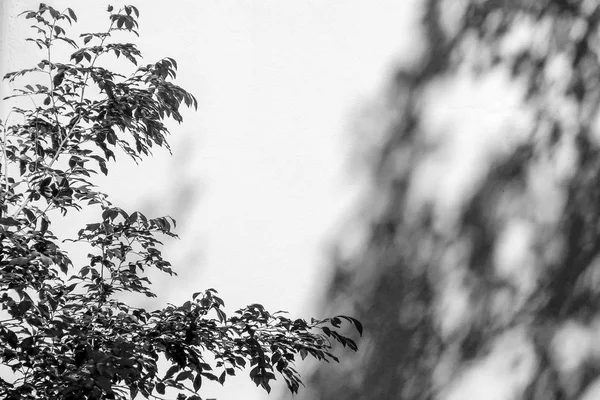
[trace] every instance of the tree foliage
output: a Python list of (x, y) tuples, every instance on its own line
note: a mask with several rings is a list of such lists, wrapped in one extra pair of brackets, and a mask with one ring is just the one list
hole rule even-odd
[[(329, 361), (338, 359), (331, 353), (333, 341), (356, 351), (355, 341), (338, 333), (337, 329), (344, 320), (363, 332), (358, 320), (343, 316), (319, 320), (288, 319), (282, 312), (270, 313), (257, 303), (226, 316), (223, 301), (213, 289), (195, 293), (188, 302), (153, 311), (128, 305), (120, 295), (125, 292), (155, 297), (145, 272), (151, 268), (175, 276), (171, 264), (162, 257), (160, 236), (174, 237), (175, 221), (169, 217), (149, 218), (138, 211), (128, 212), (116, 206), (93, 182), (94, 175), (107, 173), (119, 154), (141, 161), (154, 148), (168, 148), (166, 118), (182, 122), (181, 107), (198, 107), (194, 96), (172, 82), (176, 76), (177, 62), (169, 57), (152, 64), (141, 64), (142, 56), (134, 44), (111, 41), (116, 31), (137, 34), (139, 10), (129, 5), (117, 11), (108, 6), (110, 27), (104, 32), (81, 34), (82, 45), (66, 33), (67, 26), (78, 20), (70, 7), (62, 12), (42, 3), (38, 9), (22, 13), (37, 34), (31, 40), (45, 55), (36, 66), (7, 74), (4, 78), (14, 82), (25, 76), (33, 83), (25, 85), (6, 98), (16, 102), (9, 117), (2, 125), (0, 179), (0, 303), (3, 315), (0, 321), (0, 364), (13, 373), (0, 379), (0, 399), (98, 399), (161, 398), (170, 387), (181, 391), (177, 399), (199, 400), (203, 381), (210, 380), (224, 384), (227, 377), (247, 368), (252, 382), (269, 392), (276, 373), (283, 377), (290, 391), (295, 394), (302, 383), (294, 365), (297, 357)], [(53, 222), (67, 214), (90, 208), (98, 210), (98, 222), (83, 224), (76, 238), (58, 238), (52, 231)], [(112, 56), (125, 58), (136, 68), (129, 76), (102, 67), (97, 60)], [(90, 251), (83, 265), (75, 265), (64, 248), (64, 239)], [(52, 58), (61, 43), (74, 49), (69, 60), (61, 62)], [(167, 371), (158, 368), (166, 363)]]
[[(598, 116), (600, 101), (600, 74), (598, 69), (600, 8), (595, 1), (542, 0), (532, 1), (474, 1), (428, 0), (420, 3), (422, 18), (416, 38), (423, 38), (422, 57), (412, 66), (398, 68), (392, 80), (384, 116), (389, 114), (384, 130), (381, 141), (373, 144), (369, 168), (371, 187), (366, 203), (370, 212), (359, 253), (334, 260), (336, 269), (327, 300), (333, 310), (350, 310), (372, 328), (366, 336), (371, 350), (336, 371), (321, 365), (310, 386), (318, 389), (310, 398), (333, 399), (397, 398), (404, 399), (463, 398), (450, 396), (468, 376), (497, 355), (521, 375), (511, 388), (492, 394), (494, 398), (554, 399), (597, 398), (592, 391), (598, 385), (597, 328), (599, 319), (600, 195), (600, 150)], [(428, 136), (428, 92), (441, 95), (440, 82), (451, 82), (468, 74), (476, 82), (485, 82), (486, 76), (502, 73), (524, 90), (518, 106), (531, 117), (513, 146), (476, 165), (481, 178), (457, 197), (461, 201), (442, 211), (435, 200), (415, 203), (415, 187), (421, 183), (423, 167), (445, 146)], [(525, 240), (507, 251), (527, 255), (512, 275), (500, 270), (497, 257), (506, 242), (510, 228), (517, 226), (528, 233)], [(451, 330), (444, 324), (449, 291), (464, 303)], [(505, 385), (503, 371), (485, 378)], [(442, 168), (434, 179), (444, 180), (453, 171)], [(506, 345), (505, 338), (517, 338), (518, 346)], [(510, 138), (514, 128), (504, 128), (503, 137)], [(520, 345), (524, 350), (521, 354), (508, 356)], [(477, 121), (477, 109), (467, 119)], [(447, 109), (458, 113), (453, 104), (446, 104)], [(479, 136), (489, 134), (482, 127)]]

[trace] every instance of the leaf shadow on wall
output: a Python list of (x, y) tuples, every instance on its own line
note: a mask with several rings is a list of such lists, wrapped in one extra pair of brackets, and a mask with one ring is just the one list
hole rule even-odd
[(147, 197), (141, 201), (140, 207), (147, 215), (160, 216), (165, 215), (165, 210), (178, 222), (174, 230), (181, 238), (177, 240), (168, 239), (164, 243), (164, 250), (178, 275), (170, 279), (164, 279), (164, 275), (158, 271), (149, 271), (151, 281), (155, 283), (158, 299), (145, 299), (144, 307), (157, 307), (166, 300), (170, 301), (181, 300), (171, 298), (171, 296), (188, 296), (199, 288), (186, 285), (196, 282), (195, 277), (202, 265), (203, 252), (202, 243), (198, 243), (197, 239), (190, 240), (194, 233), (194, 220), (201, 203), (202, 194), (204, 189), (202, 179), (199, 175), (195, 161), (197, 157), (194, 136), (186, 132), (182, 132), (173, 143), (173, 155), (167, 159), (166, 171), (160, 174), (168, 179), (161, 179), (162, 185), (158, 196)]
[[(514, 399), (592, 399), (600, 395), (600, 381), (596, 380), (600, 365), (600, 263), (600, 145), (596, 120), (600, 98), (597, 39), (600, 7), (591, 3), (550, 0), (532, 2), (466, 1), (461, 9), (452, 1), (424, 1), (422, 25), (427, 50), (421, 62), (411, 68), (400, 68), (391, 82), (382, 116), (386, 121), (383, 136), (375, 133), (368, 159), (369, 186), (356, 224), (341, 234), (340, 245), (333, 251), (331, 283), (323, 301), (330, 313), (350, 314), (362, 321), (366, 331), (355, 357), (342, 357), (342, 365), (320, 366), (307, 382), (306, 399)], [(464, 104), (447, 92), (460, 87), (461, 78), (474, 88)], [(474, 93), (493, 79), (506, 90), (484, 92), (480, 106)], [(348, 251), (342, 242), (362, 225), (362, 238)], [(503, 103), (486, 118), (484, 114), (509, 91), (519, 102)]]

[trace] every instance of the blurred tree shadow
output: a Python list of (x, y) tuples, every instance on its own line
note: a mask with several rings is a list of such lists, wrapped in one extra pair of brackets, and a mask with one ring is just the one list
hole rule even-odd
[[(174, 141), (173, 155), (168, 159), (166, 169), (163, 173), (169, 179), (158, 178), (162, 185), (160, 193), (139, 199), (138, 208), (148, 215), (168, 215), (173, 217), (177, 224), (175, 231), (182, 239), (194, 234), (194, 225), (190, 224), (201, 203), (203, 194), (202, 179), (195, 168), (196, 154), (191, 133), (182, 132), (177, 141)], [(165, 296), (170, 301), (180, 301), (176, 297), (186, 293), (191, 293), (195, 291), (190, 285), (195, 284), (198, 269), (202, 267), (203, 252), (202, 245), (190, 246), (189, 242), (184, 240), (166, 240), (164, 244), (164, 249), (173, 265), (180, 266), (176, 271), (178, 275), (176, 279), (165, 280), (159, 271), (148, 271), (151, 282), (160, 282), (160, 291), (157, 298), (143, 298), (142, 306), (147, 308), (158, 307), (165, 301)], [(168, 296), (176, 296), (171, 300)]]
[[(600, 398), (598, 375), (600, 368), (600, 137), (597, 122), (600, 93), (600, 5), (594, 1), (560, 0), (446, 0), (428, 0), (423, 2), (422, 29), (424, 56), (411, 68), (399, 68), (392, 82), (386, 107), (390, 110), (384, 137), (373, 143), (369, 167), (370, 187), (364, 207), (368, 211), (364, 238), (352, 253), (333, 257), (334, 271), (324, 303), (330, 313), (349, 313), (363, 322), (366, 332), (357, 357), (315, 370), (303, 395), (308, 399), (531, 399), (536, 400)], [(520, 126), (519, 138), (477, 166), (479, 177), (461, 193), (451, 207), (441, 208), (439, 196), (418, 196), (419, 179), (428, 179), (422, 168), (444, 144), (430, 140), (427, 95), (440, 82), (454, 79), (466, 70), (475, 80), (500, 69), (523, 89), (519, 108), (528, 114), (530, 123)], [(502, 124), (500, 135), (513, 135)]]

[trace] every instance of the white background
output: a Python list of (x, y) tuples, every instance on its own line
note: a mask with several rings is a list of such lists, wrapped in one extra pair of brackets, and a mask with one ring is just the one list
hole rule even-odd
[[(184, 125), (172, 127), (173, 158), (163, 151), (138, 167), (122, 158), (104, 183), (115, 203), (128, 210), (141, 209), (155, 216), (169, 214), (179, 220), (181, 240), (168, 246), (169, 257), (181, 275), (177, 280), (154, 279), (161, 302), (181, 302), (195, 291), (214, 286), (219, 291), (230, 309), (257, 302), (273, 310), (285, 309), (295, 316), (309, 317), (320, 313), (316, 306), (327, 277), (327, 245), (345, 215), (349, 215), (360, 184), (348, 172), (348, 152), (354, 113), (379, 94), (398, 60), (410, 58), (418, 38), (414, 26), (417, 16), (413, 1), (185, 1), (146, 1), (134, 3), (140, 10), (140, 38), (135, 40), (148, 63), (169, 55), (179, 63), (179, 84), (196, 95), (199, 101), (198, 113), (186, 112)], [(28, 21), (14, 17), (25, 9), (38, 7), (36, 1), (4, 0), (0, 1), (0, 73), (29, 66), (39, 57), (33, 44), (23, 41), (30, 33)], [(105, 1), (46, 1), (59, 10), (72, 6), (79, 18), (75, 31), (102, 31), (108, 22)], [(203, 394), (224, 399), (259, 399), (265, 395), (245, 377)], [(6, 118), (8, 104), (2, 103), (0, 117)], [(2, 84), (2, 97), (9, 87)], [(117, 9), (122, 1), (111, 2)]]

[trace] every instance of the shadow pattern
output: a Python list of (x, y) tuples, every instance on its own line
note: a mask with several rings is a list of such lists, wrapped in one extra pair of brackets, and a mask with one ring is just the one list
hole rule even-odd
[[(399, 68), (391, 81), (387, 104), (393, 115), (382, 142), (374, 143), (369, 167), (370, 187), (364, 206), (367, 211), (364, 241), (349, 255), (334, 257), (331, 284), (323, 302), (331, 312), (349, 313), (363, 322), (366, 333), (356, 357), (330, 367), (322, 365), (314, 372), (304, 394), (309, 399), (460, 399), (460, 384), (492, 354), (513, 354), (506, 359), (518, 377), (505, 382), (513, 387), (492, 398), (519, 398), (537, 400), (575, 399), (589, 392), (600, 371), (600, 337), (598, 332), (600, 289), (600, 145), (597, 122), (600, 93), (600, 30), (600, 8), (595, 1), (559, 0), (489, 0), (460, 2), (428, 0), (422, 4), (422, 30), (426, 52), (419, 63), (409, 68)], [(410, 203), (416, 171), (436, 147), (424, 135), (424, 93), (439, 79), (450, 79), (466, 67), (475, 77), (503, 67), (513, 79), (525, 86), (522, 105), (533, 118), (520, 143), (490, 162), (474, 190), (464, 195), (450, 225), (439, 222), (442, 217), (432, 202)], [(517, 220), (531, 236), (522, 270), (508, 272), (499, 270), (498, 255), (506, 230)], [(566, 362), (559, 347), (566, 342), (559, 340), (568, 327), (575, 327), (592, 338), (577, 362)], [(446, 303), (459, 298), (464, 304), (458, 316), (448, 321)], [(445, 13), (459, 2), (466, 7), (453, 10), (458, 16), (449, 28)], [(524, 350), (514, 351), (507, 337), (516, 337)], [(551, 192), (535, 190), (541, 183), (550, 182)], [(507, 42), (516, 37), (517, 45), (507, 50)], [(558, 204), (553, 212), (548, 210), (548, 204)], [(444, 295), (453, 288), (453, 298)]]

